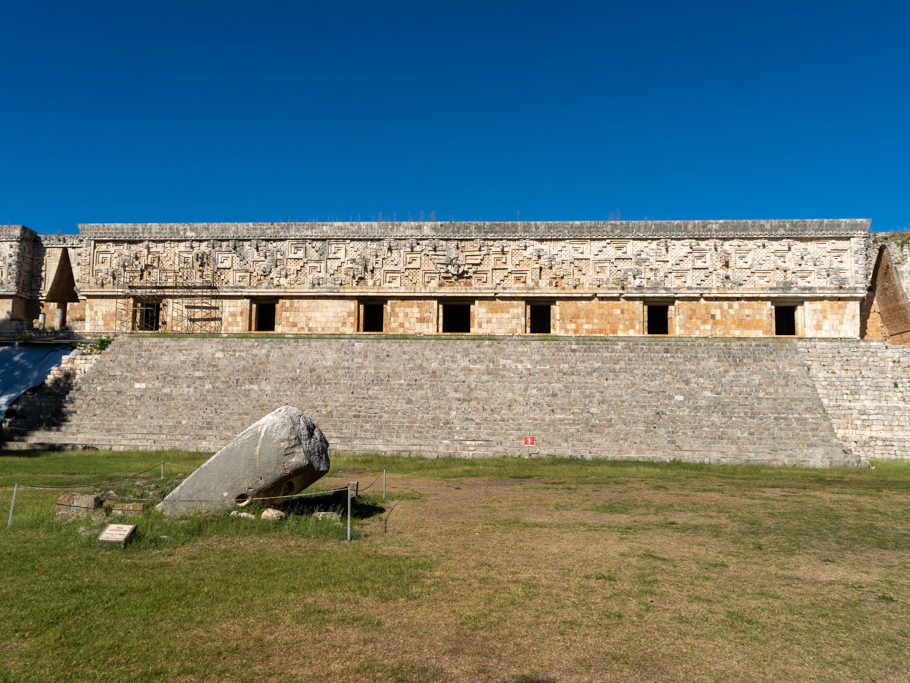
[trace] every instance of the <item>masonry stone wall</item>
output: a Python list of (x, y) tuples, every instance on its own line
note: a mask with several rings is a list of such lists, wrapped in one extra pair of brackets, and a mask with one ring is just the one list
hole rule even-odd
[(894, 343), (905, 344), (910, 343), (910, 301), (907, 296), (908, 289), (906, 280), (910, 279), (905, 272), (907, 259), (905, 236), (898, 240), (891, 236), (877, 249), (879, 253), (870, 284), (870, 292), (864, 303), (860, 324), (861, 334), (864, 338), (881, 339)]
[(77, 444), (116, 449), (153, 448), (218, 449), (241, 430), (279, 405), (295, 404), (314, 418), (337, 451), (477, 456), (524, 454), (523, 436), (535, 435), (538, 455), (815, 465), (860, 465), (859, 455), (845, 452), (822, 405), (800, 348), (793, 343), (756, 342), (538, 341), (521, 338), (488, 340), (157, 338), (119, 337), (72, 389), (61, 412), (65, 419), (58, 425), (33, 425), (23, 410), (3, 427), (9, 446)]
[(910, 293), (910, 235), (906, 231), (896, 233), (885, 233), (872, 236), (870, 241), (873, 248), (882, 245), (886, 246), (895, 271), (905, 293)]
[(252, 318), (251, 303), (250, 299), (243, 299), (231, 298), (221, 300), (222, 331), (228, 333), (241, 333), (250, 330)]
[(304, 298), (300, 299), (280, 299), (277, 308), (276, 333), (308, 333), (327, 334), (352, 333), (357, 330), (358, 309), (356, 300)]
[[(526, 306), (535, 300), (549, 299), (560, 306), (554, 311), (556, 334), (640, 334), (642, 300), (729, 300), (733, 303), (713, 306), (733, 316), (723, 320), (702, 314), (691, 304), (680, 326), (697, 334), (735, 336), (769, 333), (744, 312), (753, 301), (775, 301), (785, 297), (823, 302), (861, 301), (868, 282), (867, 221), (825, 220), (817, 221), (730, 221), (463, 223), (195, 224), (82, 225), (79, 244), (68, 245), (80, 297), (89, 301), (115, 298), (166, 297), (176, 288), (213, 289), (218, 300), (278, 298), (278, 328), (288, 332), (311, 330), (323, 333), (346, 333), (352, 330), (350, 310), (366, 297), (401, 302), (388, 306), (389, 332), (423, 334), (439, 332), (439, 304), (460, 297), (474, 302), (477, 334), (520, 334), (526, 332)], [(85, 330), (110, 330), (118, 322), (101, 302), (99, 311), (85, 313)], [(859, 330), (849, 317), (836, 326), (832, 319), (817, 329), (825, 336), (858, 336)], [(249, 331), (251, 318), (225, 308), (220, 331)], [(401, 315), (407, 306), (414, 310), (412, 319)], [(308, 299), (323, 299), (323, 304), (307, 304)]]
[(761, 239), (738, 237), (648, 238), (619, 236), (605, 223), (602, 237), (565, 238), (555, 234), (547, 238), (455, 238), (447, 234), (426, 239), (359, 239), (352, 227), (339, 226), (335, 240), (300, 238), (296, 240), (257, 239), (253, 234), (244, 240), (188, 239), (181, 241), (92, 241), (93, 264), (79, 276), (83, 291), (99, 294), (114, 292), (125, 285), (168, 283), (168, 276), (201, 281), (212, 279), (217, 286), (231, 290), (274, 290), (293, 294), (345, 292), (374, 293), (398, 290), (406, 293), (447, 292), (512, 293), (594, 292), (616, 296), (629, 293), (755, 293), (808, 292), (814, 295), (854, 294), (865, 285), (866, 253), (863, 235)]
[(10, 424), (27, 424), (31, 430), (39, 432), (45, 430), (52, 431), (57, 430), (75, 416), (71, 394), (85, 373), (88, 373), (100, 356), (98, 352), (75, 350), (63, 358), (60, 365), (51, 369), (44, 381), (40, 385), (29, 390), (17, 399), (9, 408), (0, 427), (0, 441), (5, 435), (5, 431)]
[(85, 305), (85, 331), (97, 332), (110, 331), (114, 331), (118, 329), (116, 322), (117, 302), (115, 298), (94, 298), (87, 301)]
[(425, 335), (436, 334), (438, 330), (438, 303), (432, 299), (390, 299), (387, 304), (388, 321), (387, 326), (387, 332), (391, 334), (408, 334)]
[[(160, 330), (174, 332), (246, 332), (255, 328), (255, 305), (269, 298), (277, 302), (276, 331), (344, 334), (358, 330), (360, 306), (371, 299), (384, 305), (386, 331), (401, 334), (434, 334), (440, 332), (440, 306), (446, 301), (463, 300), (472, 302), (472, 334), (527, 334), (527, 306), (545, 300), (553, 304), (551, 325), (553, 334), (623, 336), (644, 334), (648, 304), (670, 305), (669, 333), (684, 336), (772, 336), (773, 305), (798, 305), (800, 335), (856, 338), (880, 333), (895, 340), (881, 320), (883, 301), (865, 296), (880, 237), (869, 238), (864, 220), (778, 220), (774, 221), (687, 221), (529, 222), (96, 224), (80, 225), (80, 235), (38, 236), (22, 226), (0, 226), (0, 287), (27, 307), (26, 317), (38, 315), (32, 300), (42, 299), (47, 314), (56, 305), (74, 313), (73, 326), (85, 332), (132, 331), (137, 309), (149, 301), (161, 301)], [(208, 296), (219, 309), (207, 326), (187, 326), (186, 298)], [(898, 281), (910, 281), (907, 244), (900, 236), (886, 239)], [(67, 292), (60, 288), (68, 276), (74, 284)]]
[[(225, 437), (277, 401), (305, 396), (311, 410), (332, 427), (335, 447), (393, 452), (485, 454), (492, 452), (515, 453), (514, 439), (533, 431), (546, 451), (566, 455), (618, 457), (718, 457), (718, 440), (729, 438), (727, 458), (802, 463), (806, 458), (756, 455), (754, 450), (783, 449), (782, 442), (796, 448), (819, 430), (819, 405), (841, 443), (857, 457), (910, 459), (910, 356), (907, 347), (873, 342), (804, 340), (794, 343), (591, 342), (509, 342), (349, 340), (123, 339), (102, 356), (69, 355), (38, 391), (29, 392), (12, 406), (4, 435), (22, 439), (21, 444), (78, 444), (125, 448), (173, 447), (216, 449)], [(701, 411), (730, 415), (730, 405), (756, 423), (740, 425), (759, 445), (718, 432)], [(708, 405), (695, 389), (720, 392), (715, 405)], [(786, 407), (778, 410), (768, 383), (786, 385), (777, 390)], [(729, 377), (722, 368), (743, 364), (743, 373)], [(465, 402), (476, 399), (485, 407), (464, 413)], [(610, 414), (624, 422), (625, 431), (616, 432)], [(804, 370), (814, 390), (807, 393), (799, 369)], [(476, 423), (477, 432), (464, 439), (465, 426)], [(794, 408), (791, 381), (801, 403)], [(324, 359), (302, 367), (300, 359)], [(778, 422), (788, 411), (793, 421)], [(667, 428), (680, 429), (680, 435), (668, 434)], [(678, 452), (667, 455), (670, 441)], [(76, 381), (85, 377), (83, 392)]]
[(643, 319), (643, 305), (641, 300), (597, 300), (563, 300), (556, 304), (556, 317), (554, 333), (561, 335), (578, 335), (635, 336), (644, 334)]
[(817, 338), (856, 338), (859, 326), (860, 301), (807, 300), (802, 304), (804, 308), (803, 317), (803, 336)]
[(753, 337), (774, 335), (773, 307), (769, 301), (731, 301), (719, 299), (702, 301), (696, 300), (684, 300), (676, 302), (674, 324), (676, 334), (684, 336)]
[[(394, 334), (436, 334), (442, 332), (439, 307), (447, 301), (469, 303), (472, 307), (470, 332), (481, 335), (519, 335), (528, 333), (527, 306), (538, 302), (552, 305), (551, 334), (571, 336), (640, 336), (646, 334), (646, 301), (623, 299), (536, 299), (477, 298), (467, 297), (451, 299), (351, 299), (332, 297), (257, 297), (219, 300), (220, 332), (243, 333), (257, 330), (255, 308), (260, 301), (276, 307), (274, 332), (289, 334), (351, 334), (360, 331), (360, 306), (363, 301), (379, 301), (384, 307), (384, 332)], [(770, 301), (744, 301), (708, 298), (696, 300), (656, 300), (668, 305), (669, 334), (677, 336), (706, 337), (748, 337), (775, 336), (774, 307)], [(851, 338), (859, 325), (860, 306), (858, 301), (804, 301), (797, 306), (797, 332), (799, 336), (826, 338)], [(86, 319), (86, 329), (107, 330), (116, 328), (118, 300), (107, 298), (69, 305), (70, 315)], [(163, 298), (160, 331), (169, 332), (177, 315), (177, 300)], [(120, 301), (119, 316), (126, 316), (125, 303)]]
[(34, 266), (37, 251), (41, 248), (37, 234), (22, 225), (0, 225), (0, 330), (15, 329), (21, 327), (23, 322), (33, 315), (37, 316), (37, 295), (36, 288), (38, 284)]
[(799, 346), (805, 356), (807, 366), (839, 439), (848, 447), (871, 458), (892, 459), (910, 459), (910, 347), (903, 345), (891, 345), (881, 342), (856, 342), (801, 340)]
[(514, 335), (526, 333), (526, 323), (525, 302), (521, 300), (477, 300), (473, 309), (473, 328), (478, 334), (497, 335)]

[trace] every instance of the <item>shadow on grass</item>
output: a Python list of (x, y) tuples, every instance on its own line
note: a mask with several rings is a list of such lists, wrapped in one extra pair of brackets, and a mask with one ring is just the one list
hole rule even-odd
[[(26, 458), (36, 458), (43, 455), (48, 451), (44, 450), (6, 450), (2, 452), (3, 457), (28, 459)], [(2, 446), (3, 440), (3, 435), (0, 433), (0, 446)]]
[[(327, 492), (322, 495), (305, 497), (293, 499), (276, 506), (287, 514), (298, 515), (307, 515), (322, 511), (331, 511), (340, 513), (342, 516), (346, 514), (347, 498), (346, 490)], [(353, 518), (365, 519), (384, 513), (385, 509), (380, 502), (368, 496), (359, 496), (351, 500), (351, 514)]]

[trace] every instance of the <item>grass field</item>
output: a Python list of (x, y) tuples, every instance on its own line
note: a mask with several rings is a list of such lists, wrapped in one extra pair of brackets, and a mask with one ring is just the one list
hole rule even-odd
[[(140, 535), (127, 549), (100, 547), (94, 540), (101, 522), (53, 523), (50, 516), (59, 490), (19, 488), (11, 529), (5, 529), (13, 485), (115, 488), (122, 495), (165, 488), (205, 459), (195, 453), (87, 453), (0, 454), (0, 605), (0, 680), (62, 680), (508, 680), (907, 680), (910, 666), (910, 463), (877, 463), (874, 470), (828, 470), (523, 459), (451, 460), (334, 457), (332, 474), (317, 485), (327, 490), (355, 478), (365, 486), (388, 467), (389, 497), (381, 500), (381, 479), (355, 505), (355, 540), (346, 542), (342, 525), (303, 513), (343, 504), (327, 492), (277, 524), (218, 516), (174, 521), (152, 514), (136, 520)], [(165, 481), (155, 483), (164, 460)]]

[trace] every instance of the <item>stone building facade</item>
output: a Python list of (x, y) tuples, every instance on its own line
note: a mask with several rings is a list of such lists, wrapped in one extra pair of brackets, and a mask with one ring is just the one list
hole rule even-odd
[(869, 220), (759, 220), (754, 221), (528, 222), (97, 224), (79, 225), (79, 235), (41, 236), (22, 226), (0, 226), (0, 325), (13, 328), (38, 325), (41, 312), (45, 327), (66, 326), (89, 333), (152, 331), (185, 333), (434, 334), (507, 335), (749, 337), (871, 338), (910, 343), (910, 318), (905, 293), (910, 282), (910, 260), (906, 241), (868, 234)]

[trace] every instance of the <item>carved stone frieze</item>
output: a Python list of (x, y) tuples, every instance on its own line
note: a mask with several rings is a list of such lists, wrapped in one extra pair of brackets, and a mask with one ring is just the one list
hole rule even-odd
[(444, 290), (553, 293), (625, 293), (673, 292), (682, 294), (721, 293), (740, 294), (858, 290), (867, 286), (862, 237), (783, 238), (523, 239), (411, 239), (277, 239), (93, 241), (89, 278), (94, 287), (104, 290), (134, 285), (210, 283), (221, 288), (312, 291), (392, 292), (415, 293)]

